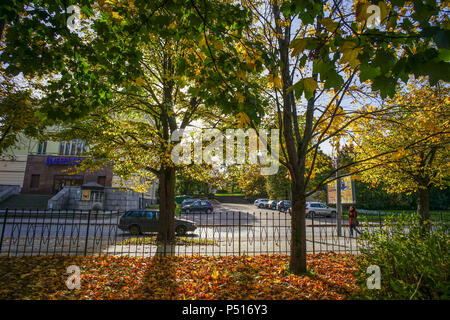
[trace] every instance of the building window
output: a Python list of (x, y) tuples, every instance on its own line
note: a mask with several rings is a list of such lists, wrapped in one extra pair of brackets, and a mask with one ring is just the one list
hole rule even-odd
[(59, 152), (60, 155), (81, 155), (87, 151), (87, 146), (86, 148), (85, 142), (80, 139), (74, 139), (76, 140), (69, 141), (65, 141), (60, 143), (60, 147)]
[(47, 142), (45, 141), (41, 141), (38, 143), (38, 147), (37, 154), (46, 154)]
[(93, 202), (101, 202), (103, 201), (103, 197), (104, 193), (100, 191), (92, 191), (91, 194), (91, 198)]
[(35, 189), (39, 188), (39, 185), (40, 175), (32, 175), (31, 178), (30, 189)]

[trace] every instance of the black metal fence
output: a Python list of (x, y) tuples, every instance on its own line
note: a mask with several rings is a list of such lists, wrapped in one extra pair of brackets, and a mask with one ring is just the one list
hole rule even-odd
[[(184, 214), (180, 217), (194, 222), (198, 228), (194, 231), (177, 237), (174, 244), (158, 247), (155, 234), (149, 233), (133, 235), (118, 228), (119, 219), (123, 212), (113, 211), (99, 212), (95, 211), (37, 210), (0, 210), (0, 255), (14, 256), (33, 255), (117, 255), (150, 256), (161, 253), (172, 253), (176, 255), (242, 255), (271, 254), (290, 254), (291, 218), (290, 214), (271, 210), (252, 212), (226, 212), (216, 211), (211, 214), (200, 213)], [(351, 235), (347, 219), (341, 220), (342, 229), (338, 230), (336, 217), (313, 216), (306, 219), (307, 253), (327, 252), (352, 253), (359, 253), (358, 234)], [(357, 228), (363, 231), (372, 231), (383, 226), (383, 218), (381, 214), (363, 214), (358, 217), (366, 223)], [(433, 218), (441, 221), (447, 219), (441, 215)]]

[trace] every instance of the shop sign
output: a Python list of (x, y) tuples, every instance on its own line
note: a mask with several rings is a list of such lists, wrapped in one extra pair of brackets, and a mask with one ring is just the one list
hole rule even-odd
[(72, 158), (64, 157), (54, 157), (48, 156), (46, 159), (46, 164), (47, 166), (54, 165), (64, 165), (77, 166), (81, 164), (82, 158), (76, 157), (70, 157)]

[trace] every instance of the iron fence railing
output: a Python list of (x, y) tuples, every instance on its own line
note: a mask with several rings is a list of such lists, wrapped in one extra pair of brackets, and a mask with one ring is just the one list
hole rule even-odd
[[(291, 214), (271, 210), (252, 212), (226, 211), (216, 211), (211, 214), (200, 213), (184, 214), (180, 217), (194, 222), (198, 228), (194, 231), (177, 237), (174, 244), (161, 247), (157, 245), (155, 233), (146, 233), (133, 235), (118, 228), (119, 219), (123, 212), (112, 211), (36, 210), (7, 210), (0, 210), (0, 255), (14, 256), (33, 255), (117, 255), (150, 256), (160, 253), (172, 253), (176, 255), (245, 255), (268, 254), (289, 254), (291, 239)], [(351, 235), (347, 220), (343, 218), (341, 235), (338, 234), (336, 217), (313, 216), (306, 219), (307, 253), (331, 252), (346, 253), (359, 253), (358, 234)], [(383, 228), (383, 214), (360, 214), (359, 219), (366, 222), (358, 227), (362, 231), (372, 232), (378, 228)], [(439, 221), (447, 220), (441, 213), (433, 218)]]

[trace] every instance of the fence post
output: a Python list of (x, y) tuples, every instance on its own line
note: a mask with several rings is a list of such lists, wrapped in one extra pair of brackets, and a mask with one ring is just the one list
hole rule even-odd
[(379, 210), (378, 212), (379, 222), (380, 230), (382, 227), (381, 214)]
[(315, 237), (314, 232), (315, 234), (315, 229), (314, 224), (315, 214), (313, 214), (311, 215), (312, 219), (311, 218), (312, 222), (311, 228), (312, 230), (312, 240), (313, 250), (313, 254), (315, 254)]
[(2, 231), (0, 239), (0, 254), (1, 254), (3, 242), (4, 233), (5, 229), (6, 223), (8, 212), (8, 208), (6, 208), (5, 215), (2, 227)]
[(241, 211), (239, 211), (239, 214), (238, 219), (239, 217), (238, 226), (238, 247), (239, 257), (241, 254)]
[(88, 213), (88, 218), (86, 234), (85, 243), (84, 256), (88, 255), (87, 254), (87, 250), (88, 240), (90, 224), (91, 212), (91, 210), (89, 210)]

